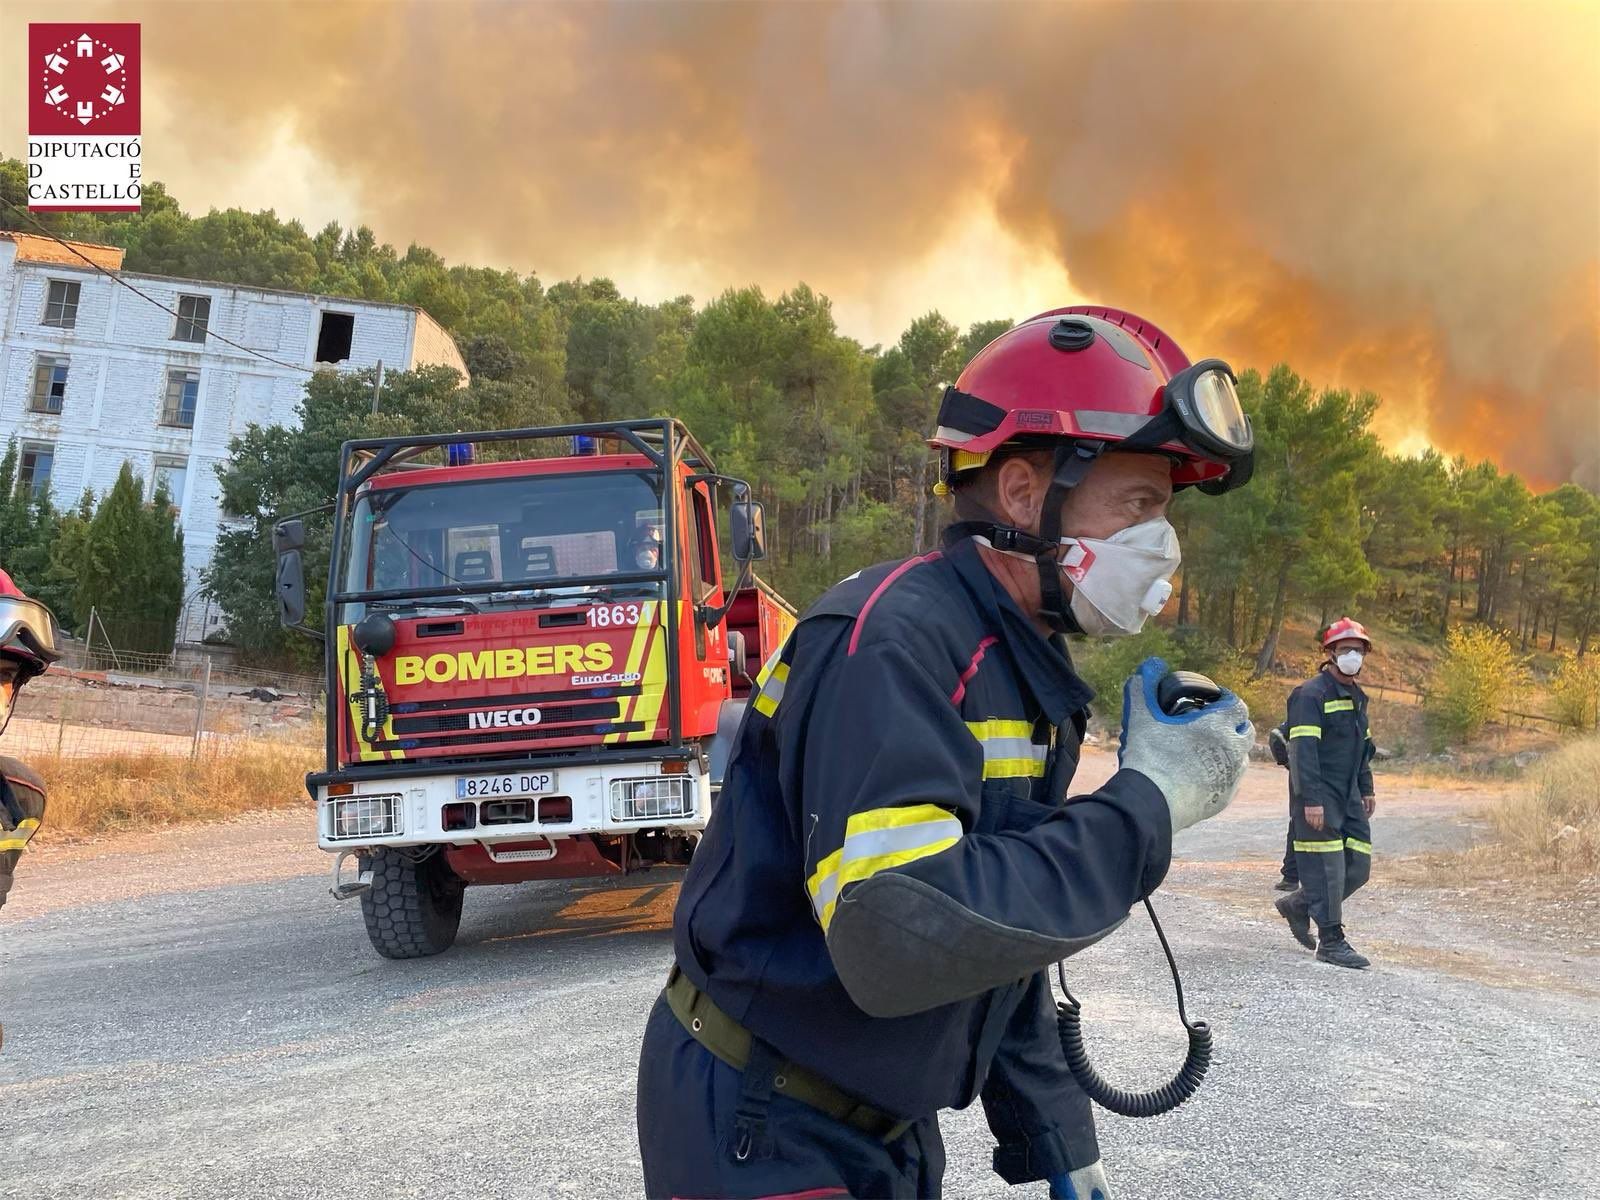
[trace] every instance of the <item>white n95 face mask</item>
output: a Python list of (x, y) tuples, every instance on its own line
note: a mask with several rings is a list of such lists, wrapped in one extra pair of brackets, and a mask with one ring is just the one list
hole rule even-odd
[(1335, 662), (1339, 670), (1347, 676), (1356, 676), (1362, 668), (1364, 661), (1364, 654), (1357, 650), (1347, 650), (1336, 657)]
[(1085, 635), (1117, 637), (1138, 634), (1149, 617), (1159, 613), (1172, 593), (1171, 578), (1182, 562), (1176, 531), (1164, 517), (1127, 527), (1106, 539), (1064, 538), (1060, 569), (1073, 586), (1069, 609)]

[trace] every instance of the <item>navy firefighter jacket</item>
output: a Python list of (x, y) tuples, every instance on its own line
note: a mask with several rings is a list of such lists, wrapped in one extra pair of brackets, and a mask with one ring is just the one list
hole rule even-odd
[(836, 586), (812, 608), (758, 678), (712, 819), (687, 874), (675, 915), (675, 948), (680, 967), (719, 1007), (786, 1056), (881, 1110), (910, 1120), (981, 1098), (997, 1141), (995, 1169), (1012, 1183), (1040, 1179), (1099, 1158), (1087, 1100), (1063, 1064), (1045, 967), (1107, 935), (1163, 878), (1170, 862), (1171, 820), (1162, 794), (1146, 776), (1123, 769), (1099, 791), (1064, 802), (1092, 693), (1073, 671), (1063, 644), (1042, 637), (994, 579), (969, 538), (922, 557), (870, 568)]
[(1326, 667), (1291, 693), (1287, 718), (1292, 800), (1296, 805), (1324, 806), (1331, 828), (1339, 829), (1340, 814), (1361, 812), (1361, 797), (1375, 794), (1370, 765), (1375, 753), (1368, 722), (1368, 697), (1357, 683), (1341, 684)]

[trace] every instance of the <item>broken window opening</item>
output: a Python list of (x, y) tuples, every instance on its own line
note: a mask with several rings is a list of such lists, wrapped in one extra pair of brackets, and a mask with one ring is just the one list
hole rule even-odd
[(336, 363), (348, 360), (352, 347), (354, 318), (353, 314), (327, 311), (322, 313), (315, 357), (316, 362)]

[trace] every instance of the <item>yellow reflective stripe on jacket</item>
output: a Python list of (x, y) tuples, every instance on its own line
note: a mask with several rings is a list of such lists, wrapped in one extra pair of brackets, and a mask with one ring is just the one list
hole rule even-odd
[(1347, 711), (1354, 711), (1355, 706), (1353, 698), (1341, 698), (1325, 701), (1323, 708), (1324, 713), (1329, 713)]
[(1372, 853), (1372, 848), (1371, 843), (1352, 838), (1346, 838), (1344, 844), (1347, 849), (1353, 850), (1370, 856)]
[(779, 661), (775, 657), (758, 675), (756, 682), (759, 690), (753, 704), (756, 711), (769, 718), (774, 714), (783, 696), (789, 672), (789, 664)]
[(1299, 737), (1315, 737), (1321, 739), (1322, 731), (1319, 726), (1311, 725), (1292, 726), (1288, 734), (1291, 739)]
[(983, 778), (1042, 778), (1045, 770), (1049, 747), (1032, 742), (1034, 723), (1024, 720), (990, 719), (966, 724), (982, 748), (984, 757)]
[(16, 850), (22, 850), (40, 825), (40, 820), (36, 818), (24, 818), (18, 824), (15, 830), (0, 837), (0, 852)]
[(1307, 841), (1295, 840), (1292, 845), (1297, 852), (1318, 853), (1330, 853), (1341, 852), (1344, 848), (1344, 841), (1340, 839), (1321, 841)]
[(928, 804), (870, 810), (849, 816), (843, 846), (819, 862), (806, 884), (812, 906), (825, 932), (830, 925), (840, 891), (850, 883), (861, 881), (883, 870), (894, 868), (943, 851), (958, 842), (962, 835), (962, 825), (948, 810)]

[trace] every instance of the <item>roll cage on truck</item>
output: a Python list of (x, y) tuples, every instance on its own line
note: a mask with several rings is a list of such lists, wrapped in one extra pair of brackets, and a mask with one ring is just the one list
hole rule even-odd
[[(319, 846), (334, 855), (332, 892), (342, 900), (359, 896), (369, 938), (379, 954), (396, 959), (438, 954), (454, 943), (467, 885), (624, 874), (659, 863), (685, 863), (707, 822), (745, 700), (754, 686), (749, 666), (773, 656), (794, 624), (794, 611), (750, 569), (765, 554), (763, 510), (744, 481), (721, 476), (682, 423), (657, 419), (530, 429), (349, 441), (341, 449), (323, 633), (305, 627), (304, 514), (275, 522), (276, 594), (282, 624), (324, 639), (327, 695), (325, 768), (306, 777), (318, 810)], [(712, 500), (723, 487), (732, 492), (728, 533), (739, 581), (725, 590)], [(496, 460), (480, 451), (528, 441), (561, 456)]]

